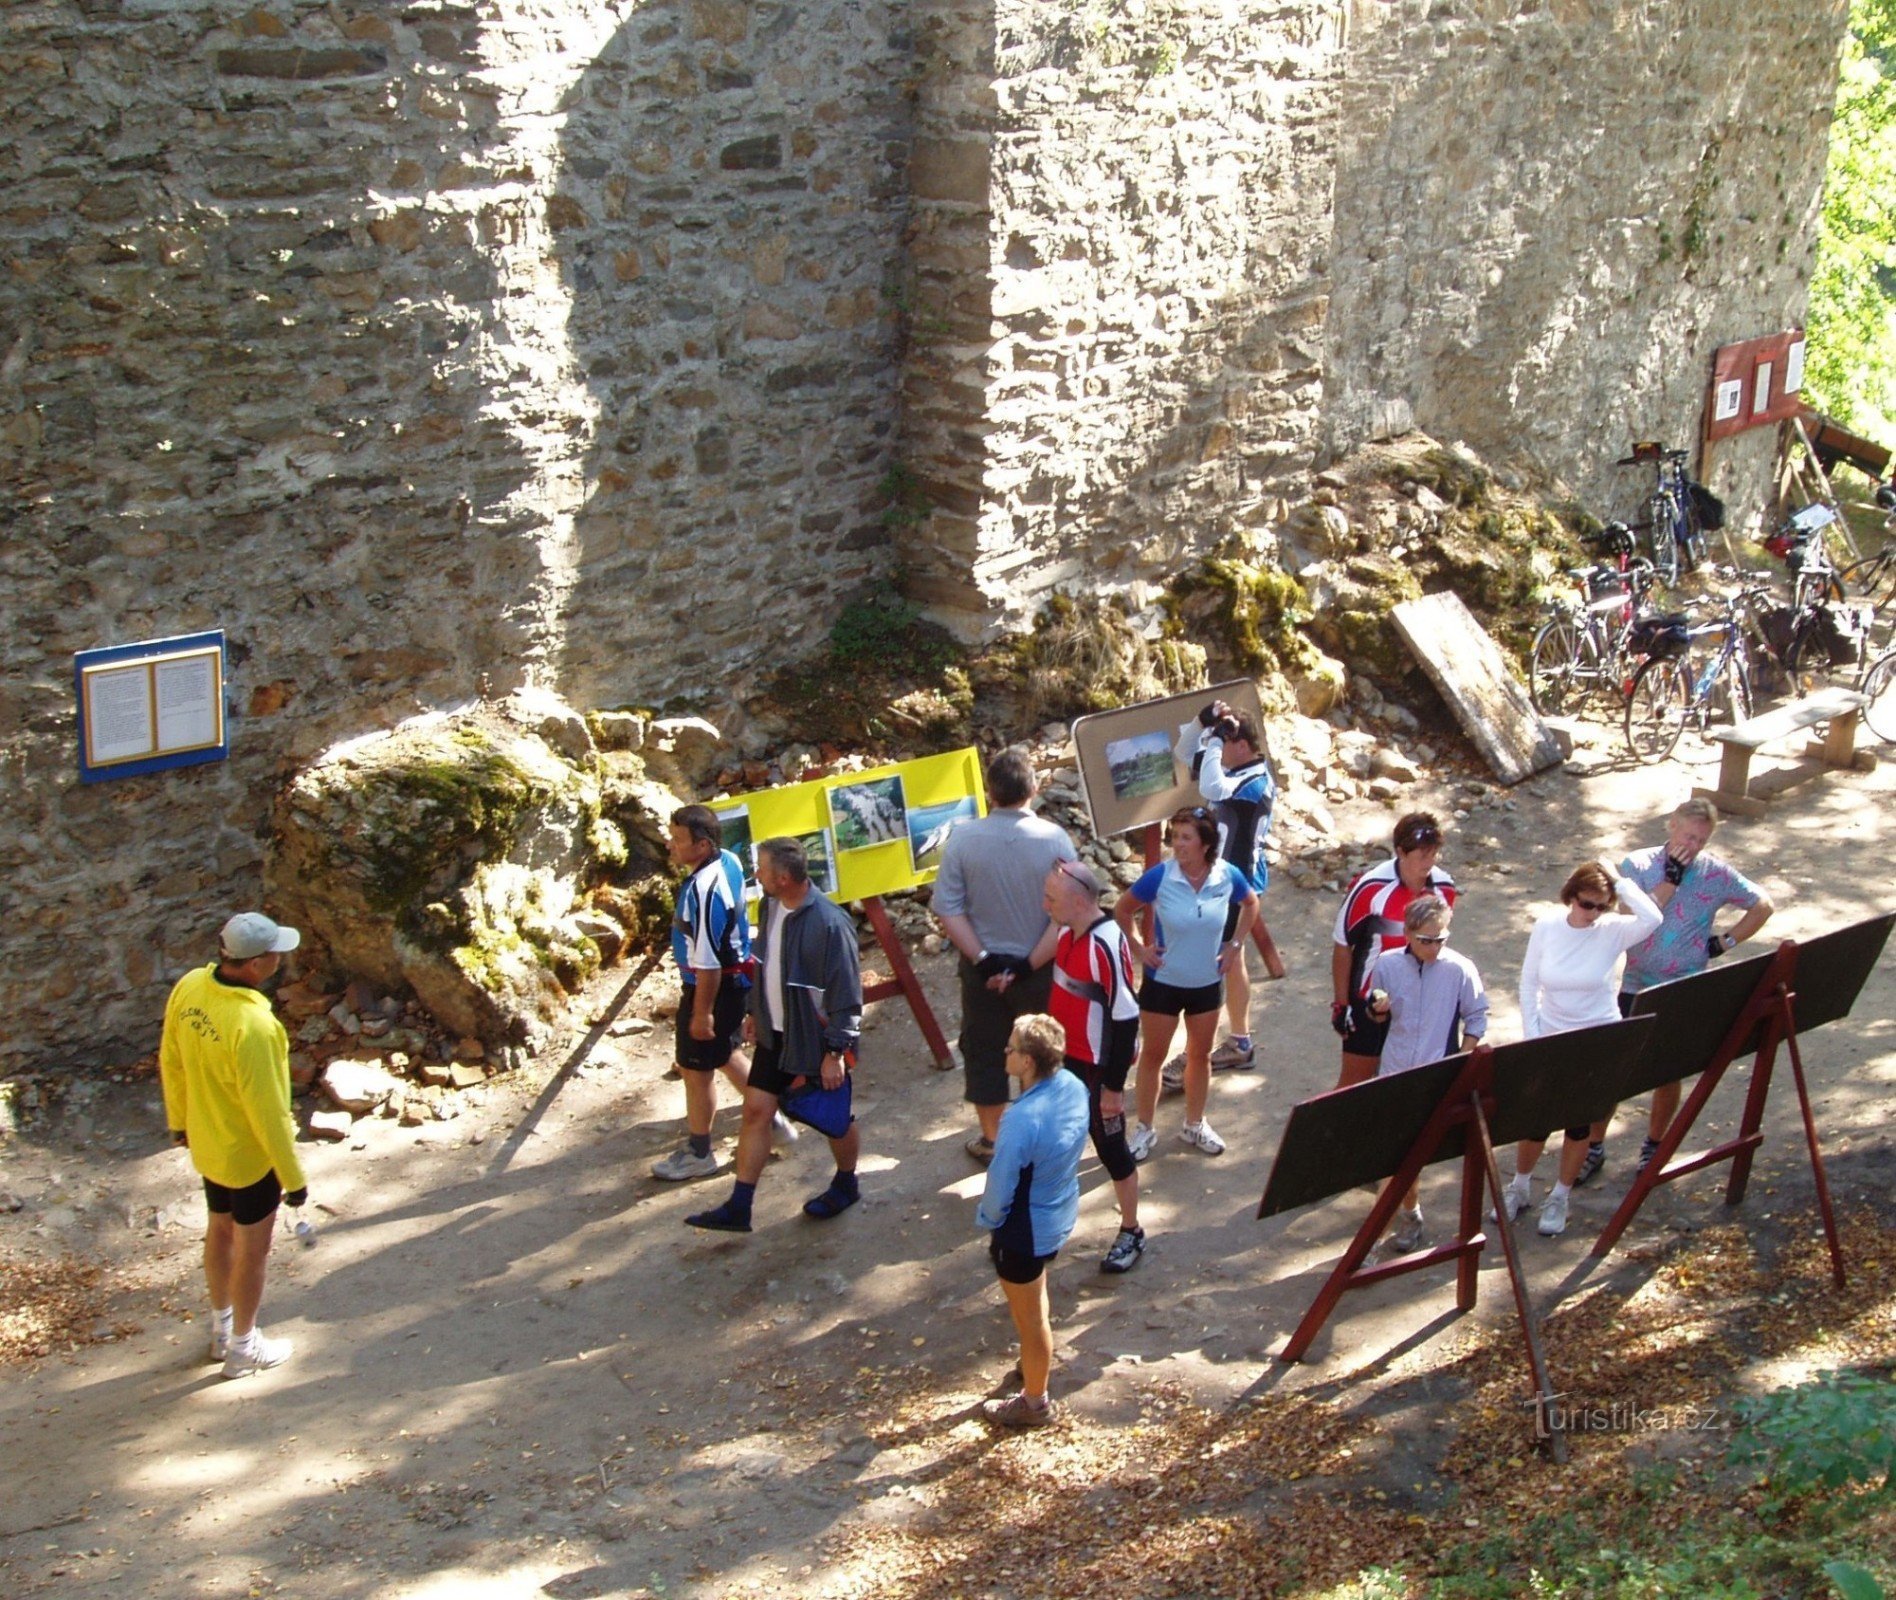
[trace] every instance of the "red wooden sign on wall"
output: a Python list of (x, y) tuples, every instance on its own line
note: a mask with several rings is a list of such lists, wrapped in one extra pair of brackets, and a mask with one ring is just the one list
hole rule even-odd
[(1714, 354), (1710, 391), (1706, 401), (1704, 437), (1708, 442), (1740, 433), (1753, 427), (1779, 422), (1798, 413), (1805, 352), (1805, 330), (1797, 329), (1720, 347)]

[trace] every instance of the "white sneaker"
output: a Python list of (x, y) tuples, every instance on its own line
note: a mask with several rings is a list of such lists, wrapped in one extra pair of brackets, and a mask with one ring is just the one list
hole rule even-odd
[(1538, 1223), (1538, 1232), (1545, 1237), (1556, 1237), (1564, 1233), (1568, 1221), (1569, 1199), (1568, 1194), (1551, 1193), (1542, 1208)]
[(1207, 1120), (1196, 1123), (1185, 1123), (1180, 1130), (1180, 1139), (1210, 1156), (1220, 1155), (1226, 1151), (1226, 1143), (1212, 1128)]
[(246, 1340), (231, 1339), (223, 1366), (223, 1378), (236, 1379), (279, 1366), (288, 1360), (294, 1348), (289, 1339), (269, 1339), (255, 1328)]
[(208, 1350), (207, 1359), (210, 1363), (221, 1364), (227, 1356), (230, 1342), (230, 1332), (228, 1327), (218, 1328), (214, 1322)]
[(773, 1115), (772, 1129), (773, 1143), (787, 1145), (796, 1143), (800, 1137), (800, 1129), (780, 1110)]
[(1515, 1221), (1531, 1202), (1531, 1190), (1510, 1183), (1503, 1189), (1503, 1207), (1506, 1220), (1511, 1223)]
[(1142, 1164), (1148, 1160), (1153, 1153), (1156, 1142), (1156, 1130), (1150, 1126), (1143, 1123), (1136, 1123), (1127, 1137), (1128, 1148), (1135, 1162)]
[(697, 1156), (687, 1145), (680, 1147), (652, 1165), (650, 1169), (652, 1177), (669, 1182), (685, 1181), (715, 1175), (722, 1166), (715, 1154)]

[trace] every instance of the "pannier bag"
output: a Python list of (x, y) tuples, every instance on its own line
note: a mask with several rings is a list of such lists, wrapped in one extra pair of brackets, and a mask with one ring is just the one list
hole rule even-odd
[(1848, 666), (1862, 659), (1868, 636), (1871, 612), (1868, 606), (1824, 602), (1815, 607), (1810, 624), (1810, 638), (1825, 654), (1831, 665)]
[(1695, 481), (1689, 481), (1687, 487), (1697, 524), (1702, 529), (1714, 531), (1724, 528), (1726, 509), (1724, 502), (1703, 485)]
[(1660, 659), (1676, 658), (1684, 655), (1689, 647), (1688, 618), (1683, 612), (1637, 618), (1628, 634), (1628, 646), (1634, 653)]

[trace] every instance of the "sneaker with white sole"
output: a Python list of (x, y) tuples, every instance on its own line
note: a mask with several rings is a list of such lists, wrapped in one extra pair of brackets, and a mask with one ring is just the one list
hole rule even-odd
[(1213, 1071), (1236, 1070), (1252, 1070), (1255, 1065), (1255, 1045), (1239, 1046), (1233, 1038), (1228, 1038), (1210, 1053), (1210, 1064)]
[(1136, 1163), (1145, 1163), (1153, 1154), (1156, 1142), (1156, 1130), (1150, 1126), (1143, 1123), (1136, 1123), (1127, 1138), (1129, 1152)]
[(1648, 1136), (1644, 1141), (1635, 1168), (1636, 1173), (1643, 1173), (1658, 1153), (1660, 1141)]
[(722, 1166), (715, 1154), (697, 1155), (687, 1146), (682, 1146), (651, 1165), (650, 1172), (654, 1178), (668, 1182), (686, 1181), (715, 1175)]
[(213, 1325), (207, 1356), (208, 1363), (220, 1364), (225, 1360), (228, 1353), (231, 1335), (228, 1327), (220, 1328)]
[(224, 1361), (222, 1376), (227, 1379), (235, 1379), (280, 1366), (290, 1358), (294, 1346), (289, 1339), (268, 1339), (257, 1328), (245, 1339), (231, 1339)]
[(1182, 1092), (1184, 1087), (1185, 1067), (1185, 1057), (1181, 1054), (1174, 1056), (1165, 1062), (1161, 1072), (1161, 1086), (1162, 1094), (1168, 1095)]
[(1128, 1228), (1121, 1226), (1112, 1245), (1100, 1263), (1100, 1272), (1111, 1274), (1122, 1274), (1130, 1271), (1139, 1263), (1147, 1239), (1141, 1227)]
[(1531, 1191), (1511, 1183), (1503, 1189), (1503, 1209), (1506, 1220), (1512, 1224), (1531, 1203)]
[(1421, 1210), (1418, 1206), (1415, 1210), (1399, 1210), (1397, 1214), (1397, 1225), (1385, 1240), (1384, 1249), (1390, 1256), (1401, 1256), (1414, 1252), (1421, 1244), (1425, 1235), (1425, 1225)]
[(1542, 1208), (1538, 1223), (1538, 1232), (1545, 1237), (1556, 1237), (1564, 1233), (1568, 1222), (1569, 1195), (1550, 1193)]
[(800, 1137), (800, 1129), (780, 1110), (773, 1115), (772, 1127), (773, 1143), (787, 1145), (796, 1143)]
[(1185, 1123), (1180, 1130), (1181, 1140), (1209, 1156), (1223, 1155), (1227, 1147), (1225, 1142), (1205, 1120), (1195, 1123)]

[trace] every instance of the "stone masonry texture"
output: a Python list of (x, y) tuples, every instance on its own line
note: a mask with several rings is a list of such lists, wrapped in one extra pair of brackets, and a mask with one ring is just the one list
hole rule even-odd
[[(1690, 442), (1714, 347), (1802, 320), (1843, 0), (817, 0), (370, 4), (367, 0), (19, 0), (0, 11), (0, 101), (9, 129), (0, 210), (0, 876), (6, 887), (0, 1066), (121, 1056), (151, 1046), (169, 981), (209, 951), (222, 916), (260, 899), (272, 799), (324, 748), (418, 712), (533, 683), (584, 707), (675, 705), (720, 717), (773, 663), (815, 647), (849, 594), (893, 579), (968, 636), (1019, 624), (1055, 586), (1115, 588), (1133, 598), (1231, 534), (1268, 532), (1302, 497), (1310, 472), (1360, 442), (1414, 425), (1564, 481), (1601, 513), (1631, 510), (1638, 478), (1609, 466), (1635, 434)], [(217, 627), (231, 637), (231, 762), (88, 787), (77, 784), (70, 658), (76, 650)], [(1742, 515), (1762, 498), (1768, 437), (1721, 444), (1711, 478)]]

